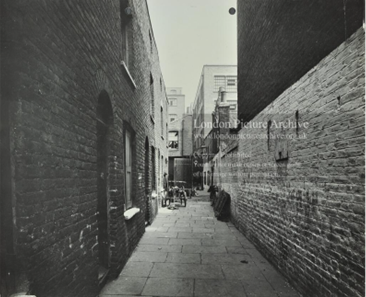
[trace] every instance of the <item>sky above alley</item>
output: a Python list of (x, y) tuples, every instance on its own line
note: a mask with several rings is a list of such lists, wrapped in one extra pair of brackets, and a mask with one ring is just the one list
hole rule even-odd
[(156, 43), (158, 48), (160, 63), (166, 87), (183, 87), (183, 92), (186, 96), (186, 108), (194, 100), (203, 65), (219, 65), (224, 64), (233, 65), (237, 65), (236, 32), (236, 14), (232, 15), (228, 12), (231, 7), (236, 7), (236, 0), (147, 0)]

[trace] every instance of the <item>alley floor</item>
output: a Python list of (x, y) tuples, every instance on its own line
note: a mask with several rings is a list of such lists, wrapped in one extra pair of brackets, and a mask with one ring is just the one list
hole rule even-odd
[(217, 297), (270, 297), (274, 296), (293, 297), (300, 296), (242, 234), (232, 224), (218, 221), (214, 216), (213, 210), (209, 202), (188, 199), (187, 207), (178, 207), (175, 211), (165, 208), (159, 209), (159, 214), (151, 226), (147, 227), (146, 232), (126, 265), (117, 279), (107, 284), (100, 293), (100, 297), (133, 296), (176, 296)]

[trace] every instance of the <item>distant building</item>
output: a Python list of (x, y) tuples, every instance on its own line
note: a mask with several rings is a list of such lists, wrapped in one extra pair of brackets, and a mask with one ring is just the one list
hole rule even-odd
[[(193, 117), (193, 133), (192, 137), (193, 151), (196, 155), (207, 155), (210, 153), (206, 139), (213, 127), (212, 115), (216, 108), (217, 101), (223, 100), (230, 110), (231, 118), (234, 124), (237, 117), (237, 65), (204, 65), (202, 71), (198, 85), (195, 99), (192, 107)], [(206, 177), (210, 175), (207, 170), (203, 170), (203, 164), (201, 168), (196, 168), (202, 172), (194, 172), (196, 184), (202, 187), (209, 184), (209, 178)], [(203, 157), (203, 161), (208, 160)]]
[(193, 111), (193, 134), (194, 138), (193, 143), (193, 151), (198, 151), (203, 144), (204, 146), (204, 138), (207, 136), (211, 129), (210, 124), (212, 121), (212, 112), (215, 110), (216, 102), (220, 88), (226, 92), (226, 102), (233, 105), (232, 110), (235, 111), (237, 104), (237, 65), (204, 65), (202, 71), (198, 85), (194, 102), (192, 107)]

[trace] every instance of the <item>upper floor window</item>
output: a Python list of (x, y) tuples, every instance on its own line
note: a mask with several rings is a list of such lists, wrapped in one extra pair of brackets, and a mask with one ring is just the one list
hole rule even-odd
[(121, 12), (120, 10), (121, 20), (121, 28), (122, 34), (121, 38), (122, 44), (122, 59), (127, 67), (129, 67), (131, 62), (129, 54), (130, 40), (131, 37), (129, 33), (130, 29), (130, 27), (131, 15), (129, 14), (128, 1), (126, 0), (121, 0), (120, 2), (120, 6)]
[(178, 131), (170, 131), (168, 136), (169, 146), (170, 149), (178, 149)]
[(171, 98), (170, 100), (169, 98), (169, 106), (177, 106), (177, 100), (175, 98)]

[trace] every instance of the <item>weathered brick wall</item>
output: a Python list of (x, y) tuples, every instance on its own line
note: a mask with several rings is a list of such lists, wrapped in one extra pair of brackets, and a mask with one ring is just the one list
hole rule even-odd
[[(158, 211), (159, 199), (151, 199), (151, 193), (155, 190), (160, 198), (163, 172), (168, 170), (167, 158), (168, 158), (166, 123), (168, 119), (168, 106), (165, 83), (161, 72), (157, 46), (155, 42), (153, 31), (149, 17), (148, 7), (145, 0), (133, 1), (133, 8), (136, 14), (143, 17), (138, 18), (135, 24), (138, 31), (142, 33), (143, 44), (136, 43), (134, 47), (134, 52), (139, 53), (142, 45), (146, 49), (148, 57), (148, 65), (141, 64), (142, 60), (139, 59), (139, 63), (135, 63), (135, 67), (147, 75), (148, 75), (149, 70), (153, 80), (154, 111), (151, 110), (146, 116), (144, 123), (144, 127), (150, 131), (149, 137), (150, 145), (155, 148), (155, 182), (156, 188), (152, 189), (150, 183), (150, 187), (148, 191), (149, 202), (152, 207), (151, 212), (151, 220), (155, 217)], [(161, 155), (163, 158), (164, 162), (163, 166), (161, 166)], [(151, 98), (150, 94), (144, 98), (147, 98), (150, 102)], [(161, 124), (163, 121), (163, 131), (161, 128)], [(145, 77), (150, 81), (150, 76)], [(150, 168), (153, 168), (151, 163)], [(163, 111), (161, 114), (161, 107)]]
[[(117, 275), (144, 232), (146, 204), (145, 173), (145, 141), (147, 136), (150, 144), (159, 148), (163, 156), (167, 156), (165, 140), (160, 136), (160, 104), (166, 110), (164, 82), (160, 85), (161, 76), (156, 48), (151, 49), (146, 29), (151, 27), (145, 1), (132, 1), (134, 14), (130, 22), (130, 48), (131, 62), (129, 70), (136, 84), (136, 89), (120, 64), (122, 57), (120, 1), (28, 1), (3, 1), (2, 22), (5, 26), (2, 38), (1, 98), (9, 103), (10, 133), (10, 147), (12, 166), (12, 197), (7, 197), (15, 206), (15, 235), (14, 244), (18, 261), (23, 264), (21, 272), (30, 283), (31, 292), (39, 296), (94, 296), (98, 295), (97, 186), (97, 159), (96, 112), (98, 97), (103, 90), (109, 95), (113, 111), (113, 125), (110, 132), (110, 151), (108, 159), (109, 177), (109, 225), (112, 274)], [(123, 215), (125, 203), (124, 148), (124, 131), (128, 125), (133, 133), (133, 205), (140, 208), (141, 212), (128, 222), (124, 220)], [(150, 71), (155, 77), (156, 126), (150, 124)]]
[[(243, 164), (237, 177), (239, 188), (239, 195), (236, 202), (234, 219), (240, 229), (283, 274), (306, 296), (364, 296), (364, 236), (365, 232), (364, 219), (364, 140), (364, 33), (361, 27), (357, 32), (333, 51), (298, 81), (286, 90), (253, 119), (252, 123), (267, 123), (272, 120), (271, 128), (242, 128), (239, 134), (238, 154), (249, 154), (237, 160)], [(276, 147), (283, 144), (282, 157), (287, 143), (288, 159), (275, 160)], [(296, 132), (296, 125), (289, 128), (279, 128), (279, 123), (290, 121), (296, 124), (296, 117), (299, 125)], [(285, 140), (275, 140), (280, 136)], [(308, 127), (302, 125), (308, 122)], [(268, 132), (271, 137), (267, 139)]]
[(243, 99), (239, 106), (239, 118), (245, 121), (250, 120), (283, 92), (302, 77), (306, 73), (358, 29), (362, 25), (364, 17), (364, 1), (356, 0), (315, 0), (303, 1), (281, 0), (274, 1), (268, 0), (257, 1), (253, 0), (242, 1), (238, 0), (237, 5), (238, 33), (238, 74), (240, 78), (238, 92)]

